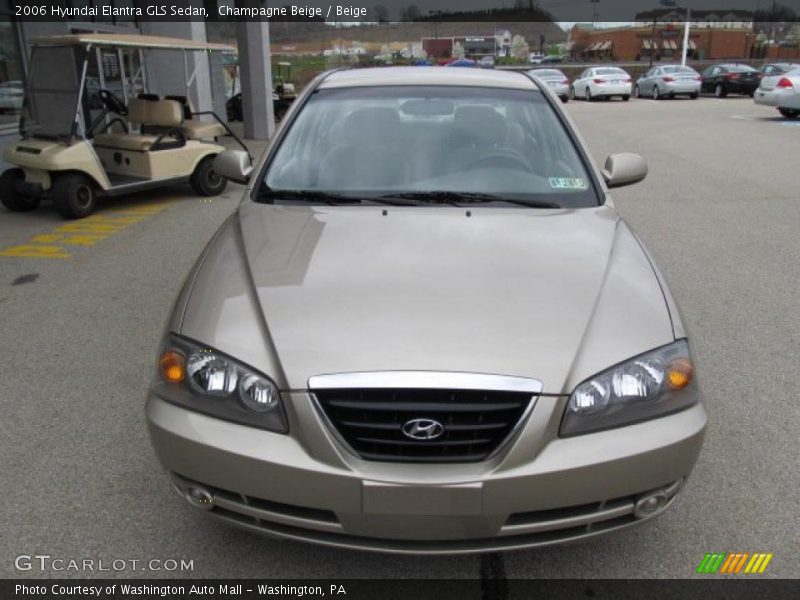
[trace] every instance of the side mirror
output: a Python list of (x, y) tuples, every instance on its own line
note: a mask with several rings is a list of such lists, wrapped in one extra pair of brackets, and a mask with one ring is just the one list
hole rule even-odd
[(609, 188), (619, 187), (636, 183), (644, 179), (648, 172), (647, 162), (640, 155), (632, 153), (617, 153), (608, 156), (602, 174)]
[(233, 182), (244, 184), (248, 183), (253, 170), (249, 155), (245, 152), (241, 150), (226, 150), (217, 155), (214, 160), (213, 166), (217, 174)]

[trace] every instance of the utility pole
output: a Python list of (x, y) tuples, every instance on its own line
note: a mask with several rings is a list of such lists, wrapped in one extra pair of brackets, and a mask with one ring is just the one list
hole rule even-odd
[(689, 41), (689, 34), (691, 14), (691, 8), (687, 8), (685, 20), (685, 26), (683, 46), (682, 55), (682, 60), (681, 62), (682, 66), (686, 66), (687, 55), (688, 51)]
[(657, 15), (655, 11), (654, 12), (652, 28), (652, 37), (650, 53), (649, 58), (649, 66), (652, 68), (654, 60), (654, 56), (656, 49), (657, 45), (656, 38), (656, 31)]

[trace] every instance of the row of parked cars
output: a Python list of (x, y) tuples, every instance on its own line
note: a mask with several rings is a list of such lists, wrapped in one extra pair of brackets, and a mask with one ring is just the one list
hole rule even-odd
[(773, 63), (762, 66), (760, 70), (744, 64), (728, 63), (708, 66), (701, 74), (689, 66), (675, 65), (656, 65), (642, 75), (634, 82), (630, 74), (621, 68), (613, 66), (596, 66), (585, 69), (576, 79), (571, 82), (561, 70), (553, 68), (537, 68), (528, 72), (545, 81), (564, 102), (578, 98), (588, 100), (616, 97), (626, 101), (632, 97), (650, 97), (656, 100), (684, 95), (694, 99), (702, 93), (712, 93), (715, 97), (723, 98), (730, 94), (742, 94), (752, 96), (756, 103), (775, 107), (787, 118), (800, 117), (800, 63)]

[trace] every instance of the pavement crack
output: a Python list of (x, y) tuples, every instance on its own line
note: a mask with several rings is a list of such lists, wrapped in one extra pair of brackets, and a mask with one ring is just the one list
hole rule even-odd
[(509, 591), (503, 556), (499, 553), (493, 553), (489, 554), (481, 554), (480, 559), (481, 596), (482, 600), (506, 600), (509, 596)]

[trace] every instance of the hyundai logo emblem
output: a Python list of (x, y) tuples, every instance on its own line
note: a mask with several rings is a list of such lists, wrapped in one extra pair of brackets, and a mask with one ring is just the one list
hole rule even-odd
[(405, 436), (414, 440), (433, 440), (438, 438), (444, 434), (445, 430), (444, 426), (439, 422), (435, 420), (422, 418), (418, 418), (407, 421), (402, 427), (402, 431)]

